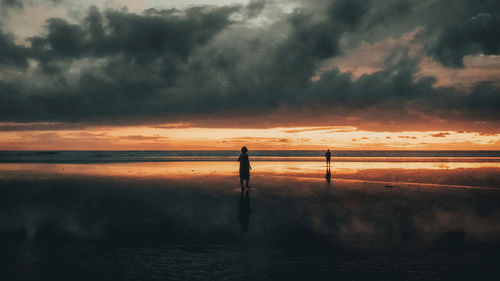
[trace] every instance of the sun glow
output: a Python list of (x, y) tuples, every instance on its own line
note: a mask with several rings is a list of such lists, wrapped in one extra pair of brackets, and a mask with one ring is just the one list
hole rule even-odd
[(58, 129), (42, 128), (38, 130), (20, 128), (10, 131), (0, 131), (0, 149), (5, 150), (199, 150), (237, 149), (244, 144), (255, 149), (300, 150), (332, 148), (351, 150), (361, 149), (410, 150), (438, 150), (457, 149), (467, 150), (484, 149), (495, 150), (500, 149), (499, 134), (484, 134), (472, 132), (440, 131), (417, 131), (383, 132), (365, 131), (351, 126), (295, 127), (282, 127), (263, 129), (207, 128), (189, 127), (189, 124), (180, 123), (157, 126), (99, 127), (68, 129)]

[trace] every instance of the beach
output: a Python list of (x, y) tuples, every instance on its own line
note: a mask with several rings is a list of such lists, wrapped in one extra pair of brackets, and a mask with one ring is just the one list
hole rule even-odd
[(237, 172), (237, 162), (180, 161), (176, 162), (161, 162), (74, 164), (0, 164), (0, 233), (4, 251), (0, 255), (10, 280), (107, 280), (114, 279), (137, 280), (329, 280), (333, 279), (364, 280), (449, 280), (488, 273), (498, 277), (494, 266), (500, 245), (500, 194), (497, 164), (444, 163), (446, 167), (433, 163), (387, 163), (384, 169), (380, 164), (333, 163), (330, 182), (325, 179), (325, 164), (318, 162), (253, 162), (249, 191), (241, 192)]
[(315, 281), (500, 280), (500, 103), (500, 1), (398, 0), (371, 1), (333, 0), (180, 0), (162, 1), (103, 0), (81, 1), (57, 0), (0, 0), (0, 281), (202, 280)]

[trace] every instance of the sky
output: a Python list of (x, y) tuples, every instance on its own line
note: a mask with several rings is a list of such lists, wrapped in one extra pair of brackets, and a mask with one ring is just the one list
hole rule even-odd
[(496, 0), (239, 0), (171, 0), (104, 0), (0, 0), (0, 150), (158, 149), (237, 149), (243, 145), (253, 149), (456, 149), (500, 150), (500, 2)]

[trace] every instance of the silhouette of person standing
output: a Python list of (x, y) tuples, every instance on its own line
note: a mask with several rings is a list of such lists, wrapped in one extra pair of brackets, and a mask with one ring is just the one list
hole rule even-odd
[(326, 153), (325, 152), (325, 157), (328, 169), (330, 167), (331, 159), (331, 153), (329, 149), (328, 149)]
[(238, 160), (240, 163), (239, 171), (240, 175), (240, 182), (242, 191), (244, 189), (243, 182), (245, 179), (246, 181), (246, 187), (248, 190), (249, 186), (249, 182), (250, 172), (251, 166), (250, 166), (248, 154), (247, 155), (248, 149), (244, 145), (241, 149), (241, 153)]

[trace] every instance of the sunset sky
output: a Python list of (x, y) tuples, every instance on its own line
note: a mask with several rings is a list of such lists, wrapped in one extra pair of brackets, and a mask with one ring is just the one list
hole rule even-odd
[(0, 150), (90, 150), (236, 149), (246, 144), (251, 149), (433, 149), (500, 150), (500, 0), (276, 0), (272, 1), (186, 0), (115, 0), (0, 0)]

